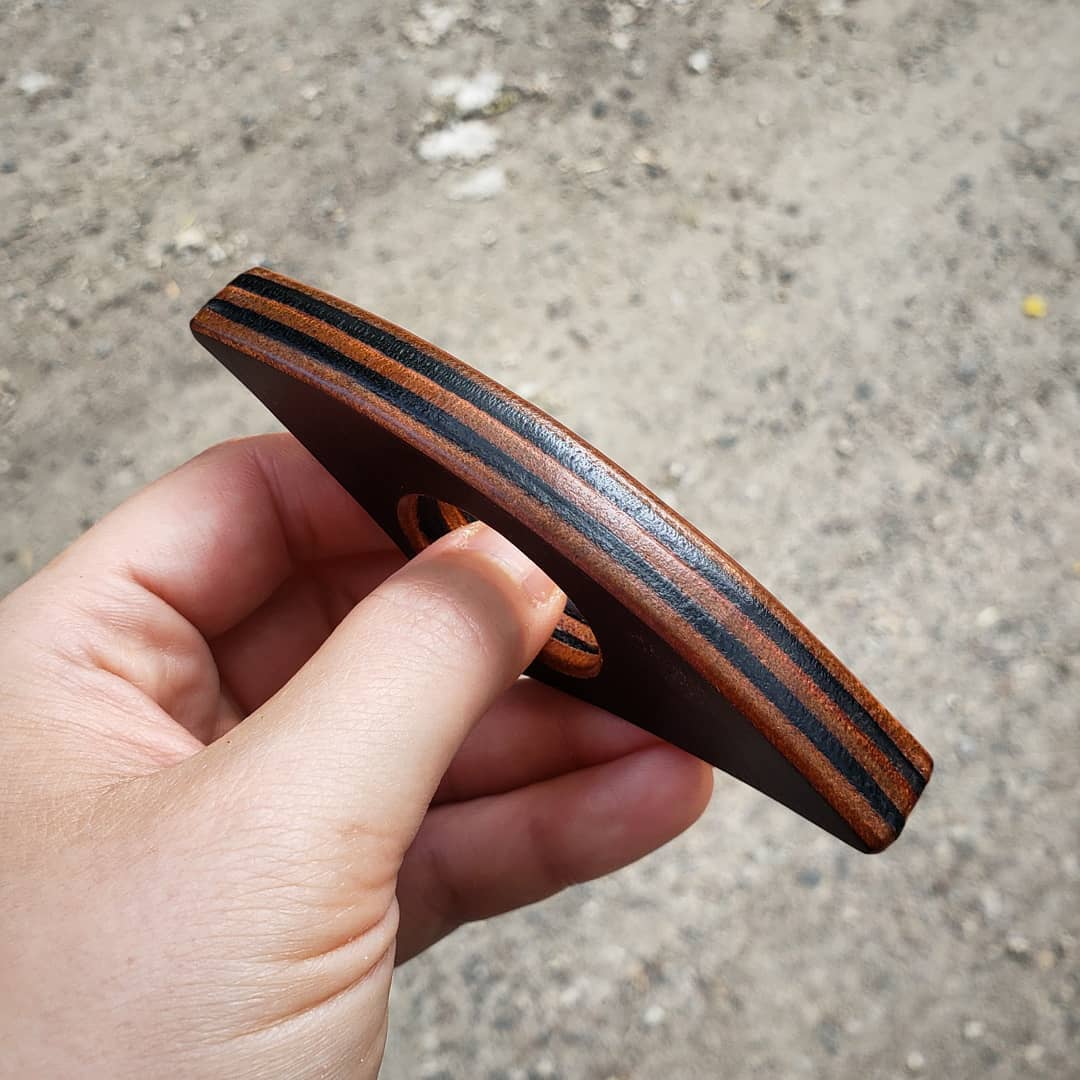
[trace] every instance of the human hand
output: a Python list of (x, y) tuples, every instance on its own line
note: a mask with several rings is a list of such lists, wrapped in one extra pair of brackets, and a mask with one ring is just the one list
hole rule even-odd
[(289, 436), (267, 436), (219, 445), (147, 489), (111, 514), (0, 606), (0, 1074), (22, 1077), (374, 1076), (381, 1060), (392, 969), (465, 921), (509, 910), (630, 862), (677, 834), (700, 815), (712, 787), (709, 767), (646, 733), (519, 675), (550, 635), (564, 597), (496, 533), (479, 524), (443, 538), (408, 564), (353, 500)]

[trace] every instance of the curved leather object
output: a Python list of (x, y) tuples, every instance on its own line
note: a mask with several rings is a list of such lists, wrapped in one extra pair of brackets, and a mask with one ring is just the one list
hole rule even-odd
[(191, 325), (197, 339), (264, 402), (407, 553), (468, 518), (481, 518), (506, 536), (561, 585), (573, 602), (530, 675), (622, 716), (752, 785), (862, 851), (880, 851), (896, 838), (932, 771), (931, 757), (834, 655), (738, 564), (621, 469), (543, 412), (429, 343), (369, 313), (259, 267), (241, 275), (198, 312)]

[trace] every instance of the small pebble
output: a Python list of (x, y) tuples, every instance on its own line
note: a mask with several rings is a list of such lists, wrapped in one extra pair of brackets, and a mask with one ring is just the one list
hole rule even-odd
[(207, 239), (205, 231), (197, 226), (192, 225), (177, 233), (173, 241), (175, 249), (179, 252), (201, 250), (206, 247)]
[(487, 70), (470, 77), (454, 75), (437, 80), (431, 87), (431, 96), (435, 101), (450, 101), (458, 113), (463, 115), (482, 111), (491, 107), (496, 101), (503, 86), (503, 78), (498, 72)]
[(653, 1027), (660, 1025), (666, 1019), (666, 1013), (663, 1007), (654, 1004), (648, 1007), (643, 1014), (643, 1021), (646, 1026)]
[(976, 626), (981, 629), (989, 629), (996, 625), (1000, 620), (1000, 614), (998, 609), (993, 606), (989, 606), (980, 610), (976, 616), (975, 621)]
[(1013, 59), (1011, 52), (1007, 49), (1002, 48), (996, 52), (994, 58), (994, 62), (999, 68), (1006, 69), (1012, 67)]
[(403, 28), (403, 32), (412, 45), (429, 47), (439, 43), (454, 29), (462, 16), (462, 12), (454, 5), (442, 5), (434, 3), (421, 3), (419, 7), (419, 16), (408, 21)]
[(1026, 938), (1018, 934), (1010, 934), (1006, 940), (1006, 949), (1009, 955), (1018, 958), (1022, 958), (1027, 957), (1030, 953), (1030, 944)]
[(712, 59), (711, 53), (705, 49), (698, 49), (689, 56), (687, 63), (688, 68), (692, 73), (700, 75), (707, 73), (711, 65)]
[(56, 80), (51, 76), (36, 70), (32, 70), (23, 74), (16, 83), (17, 89), (28, 98), (32, 99), (55, 84)]
[(1045, 1050), (1043, 1046), (1037, 1043), (1031, 1043), (1024, 1048), (1023, 1054), (1025, 1062), (1032, 1065), (1037, 1065), (1042, 1061), (1045, 1055)]
[(492, 166), (481, 170), (454, 185), (450, 190), (449, 198), (459, 201), (481, 201), (493, 198), (505, 190), (507, 183), (506, 175), (502, 167)]
[(963, 1036), (966, 1041), (976, 1041), (982, 1038), (985, 1032), (985, 1026), (981, 1021), (975, 1020), (968, 1020), (963, 1027)]
[(453, 160), (468, 163), (477, 161), (494, 153), (497, 142), (497, 135), (493, 126), (483, 120), (471, 120), (457, 123), (445, 128), (428, 133), (418, 142), (417, 153), (421, 159), (428, 162), (438, 162)]
[(923, 1054), (917, 1050), (913, 1050), (907, 1056), (905, 1063), (906, 1067), (909, 1072), (914, 1074), (922, 1072), (926, 1066), (926, 1060)]
[(1001, 914), (1004, 906), (1004, 902), (1001, 893), (992, 886), (985, 886), (979, 893), (978, 902), (986, 918), (992, 920), (997, 919)]
[(1022, 302), (1022, 310), (1024, 315), (1029, 318), (1036, 319), (1040, 319), (1045, 318), (1048, 312), (1048, 308), (1046, 300), (1042, 296), (1035, 294), (1030, 294), (1025, 297)]

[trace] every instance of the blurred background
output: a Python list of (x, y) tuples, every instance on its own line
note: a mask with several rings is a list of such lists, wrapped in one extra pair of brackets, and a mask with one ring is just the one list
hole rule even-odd
[(680, 841), (631, 869), (510, 917), (470, 927), (398, 972), (384, 1075), (389, 1080), (636, 1080), (657, 1077), (998, 1077), (1074, 1075), (1080, 1044), (1080, 70), (1080, 3), (991, 0), (631, 0), (420, 0), (415, 4), (270, 0), (190, 7), (144, 0), (6, 0), (0, 7), (0, 592), (12, 588), (128, 494), (217, 439), (272, 428), (270, 417), (189, 338), (187, 318), (236, 273), (261, 262), (365, 306), (435, 341), (549, 410), (628, 468), (748, 566), (854, 668), (936, 756), (937, 773), (903, 838), (883, 857), (861, 856), (722, 775), (708, 816)]

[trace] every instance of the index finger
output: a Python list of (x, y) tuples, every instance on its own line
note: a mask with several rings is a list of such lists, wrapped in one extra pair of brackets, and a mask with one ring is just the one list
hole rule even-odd
[(70, 571), (119, 574), (163, 600), (209, 639), (222, 634), (259, 607), (300, 565), (314, 561), (393, 548), (392, 542), (332, 476), (289, 434), (273, 434), (235, 440), (215, 446), (159, 480), (112, 512), (68, 550), (56, 566)]

